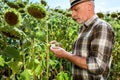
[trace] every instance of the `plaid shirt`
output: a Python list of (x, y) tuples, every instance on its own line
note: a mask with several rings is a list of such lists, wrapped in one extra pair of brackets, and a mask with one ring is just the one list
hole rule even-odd
[(72, 54), (74, 54), (78, 56), (86, 58), (86, 59), (88, 70), (83, 69), (73, 64), (72, 67), (72, 73), (74, 77), (74, 80), (107, 80), (108, 75), (109, 73), (111, 62), (111, 55), (114, 44), (114, 32), (111, 26), (107, 23), (100, 19), (99, 19), (97, 15), (94, 15), (91, 19), (86, 22), (85, 25), (80, 28), (78, 39), (76, 40), (73, 46), (73, 50)]

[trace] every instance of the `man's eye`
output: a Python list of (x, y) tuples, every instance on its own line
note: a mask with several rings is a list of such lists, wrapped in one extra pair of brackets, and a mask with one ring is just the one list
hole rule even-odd
[(79, 9), (74, 9), (76, 11)]
[(79, 8), (76, 8), (73, 10), (78, 11)]

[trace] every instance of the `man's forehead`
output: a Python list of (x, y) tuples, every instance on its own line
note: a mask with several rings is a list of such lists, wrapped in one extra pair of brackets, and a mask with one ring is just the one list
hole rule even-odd
[(78, 4), (76, 5), (71, 8), (70, 7), (70, 11), (74, 10), (75, 9), (82, 8), (78, 6), (80, 5)]

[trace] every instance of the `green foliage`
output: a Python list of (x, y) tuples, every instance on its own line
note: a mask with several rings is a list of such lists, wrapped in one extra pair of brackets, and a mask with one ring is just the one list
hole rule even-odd
[(59, 73), (58, 74), (56, 77), (57, 80), (71, 80), (72, 78), (68, 75), (69, 74), (62, 71)]
[(23, 71), (20, 75), (20, 79), (18, 80), (31, 80), (32, 79), (31, 76), (32, 75), (31, 70), (30, 70), (27, 69)]
[[(42, 7), (43, 13), (45, 9), (46, 11), (47, 9), (47, 14), (42, 13), (42, 17), (39, 19), (35, 16), (28, 15), (26, 9), (27, 7), (33, 4), (28, 1), (30, 0), (21, 1), (23, 0), (12, 0), (14, 1), (4, 0), (5, 1), (0, 0), (0, 79), (13, 80), (55, 80), (53, 79), (60, 80), (72, 80), (71, 71), (71, 63), (63, 59), (59, 59), (54, 56), (49, 50), (49, 43), (51, 40), (55, 40), (59, 42), (63, 48), (67, 50), (67, 51), (71, 51), (72, 49), (72, 44), (77, 37), (78, 32), (79, 28), (79, 25), (72, 20), (70, 12), (59, 9), (50, 9), (48, 5), (47, 4), (43, 6)], [(117, 18), (112, 18), (111, 15), (103, 14), (105, 15), (101, 17), (112, 25), (115, 31), (116, 41), (115, 46), (113, 52), (113, 59), (111, 71), (110, 75), (109, 80), (113, 80), (120, 79), (119, 74), (120, 76), (120, 62), (119, 64), (120, 58), (120, 30), (119, 26), (120, 22)], [(15, 8), (15, 10), (19, 13), (22, 18), (23, 21), (17, 26), (11, 27), (7, 25), (6, 24), (4, 18), (2, 17), (7, 9), (11, 9)], [(41, 11), (41, 7), (41, 6), (38, 7), (34, 6), (33, 7), (39, 11), (37, 12)], [(41, 12), (40, 14), (38, 13), (40, 17), (41, 16)], [(118, 11), (116, 15), (119, 15)], [(44, 2), (41, 2), (40, 5)], [(43, 17), (48, 16), (45, 18)], [(12, 6), (9, 5), (11, 4)]]
[(6, 62), (6, 63), (12, 71), (13, 74), (15, 74), (19, 72), (19, 67), (20, 69), (19, 64), (18, 62), (10, 61), (8, 62)]
[(13, 46), (7, 46), (0, 54), (2, 54), (2, 56), (11, 58), (18, 59), (20, 58), (19, 51)]
[(4, 66), (4, 60), (0, 54), (0, 66)]

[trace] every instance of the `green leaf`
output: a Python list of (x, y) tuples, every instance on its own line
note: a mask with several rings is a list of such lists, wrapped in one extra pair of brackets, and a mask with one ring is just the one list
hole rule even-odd
[(19, 72), (20, 67), (17, 65), (20, 63), (11, 61), (9, 62), (7, 62), (7, 64), (12, 70), (12, 71), (14, 74)]
[(44, 31), (39, 31), (37, 32), (36, 33), (36, 38), (39, 38), (41, 41), (45, 41), (46, 37), (46, 35)]
[(19, 51), (13, 46), (7, 46), (3, 51), (5, 57), (13, 58), (18, 59), (20, 58)]
[(4, 66), (4, 60), (0, 54), (0, 66)]
[(43, 75), (42, 80), (48, 80), (50, 79), (46, 76), (44, 76)]
[(38, 65), (35, 70), (35, 72), (36, 76), (40, 75), (42, 73), (42, 69), (41, 65)]
[(32, 60), (28, 60), (26, 63), (26, 66), (27, 68), (32, 70), (33, 72), (35, 70), (38, 65), (40, 65), (40, 62), (36, 59), (30, 59)]
[(50, 58), (49, 63), (52, 67), (52, 68), (56, 68), (56, 66), (58, 63), (58, 61), (56, 60), (51, 60)]
[(69, 74), (62, 71), (59, 73), (58, 73), (57, 77), (56, 75), (57, 80), (70, 80), (68, 75)]
[(31, 70), (27, 69), (23, 71), (20, 75), (20, 80), (31, 80), (31, 74), (32, 76)]

